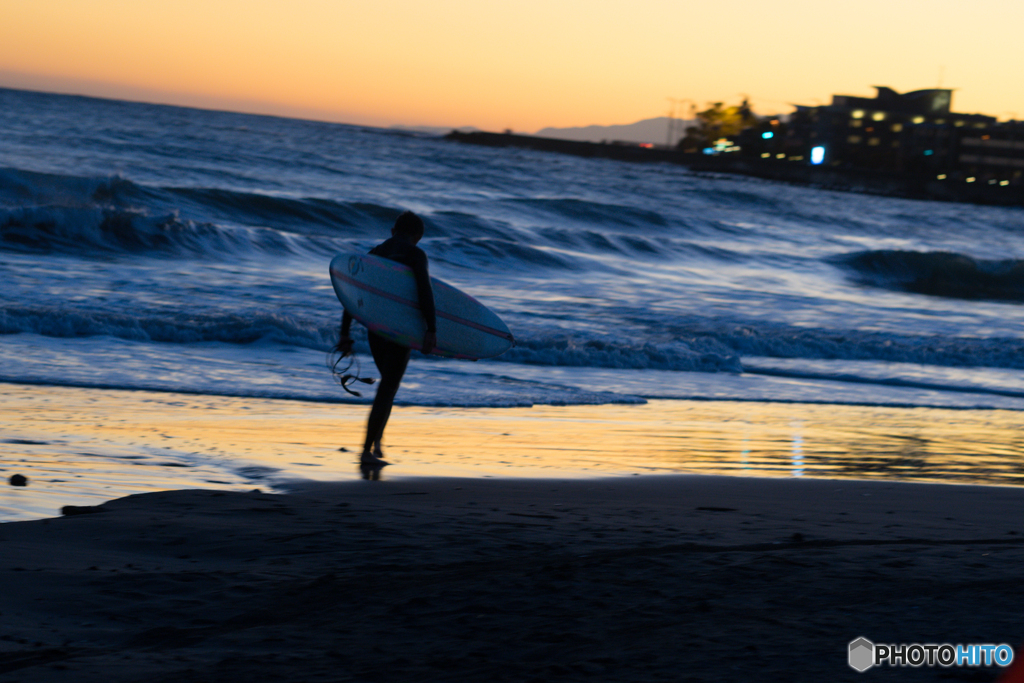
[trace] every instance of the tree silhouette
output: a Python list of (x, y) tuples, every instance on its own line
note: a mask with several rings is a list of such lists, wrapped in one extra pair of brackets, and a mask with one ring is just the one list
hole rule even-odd
[(696, 125), (688, 127), (685, 135), (676, 147), (684, 151), (696, 151), (711, 146), (716, 140), (734, 138), (744, 129), (757, 125), (758, 119), (752, 110), (747, 97), (739, 105), (726, 107), (722, 102), (709, 103), (709, 108), (696, 114)]

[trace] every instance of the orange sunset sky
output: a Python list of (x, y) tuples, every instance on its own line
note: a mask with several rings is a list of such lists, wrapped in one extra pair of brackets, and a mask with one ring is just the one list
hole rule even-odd
[(620, 124), (668, 114), (670, 98), (735, 103), (748, 94), (758, 113), (787, 113), (789, 103), (826, 104), (833, 93), (872, 96), (872, 85), (888, 85), (900, 91), (940, 86), (954, 88), (954, 110), (1024, 119), (1024, 89), (1018, 87), (1024, 64), (1019, 32), (1024, 23), (1024, 3), (1019, 0), (792, 0), (774, 3), (744, 0), (723, 3), (652, 0), (170, 0), (0, 0), (0, 86), (301, 117), (369, 125), (477, 126), (484, 129), (532, 132), (542, 127)]

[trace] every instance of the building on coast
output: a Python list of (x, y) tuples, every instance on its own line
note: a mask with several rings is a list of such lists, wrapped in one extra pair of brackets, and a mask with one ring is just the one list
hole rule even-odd
[(934, 89), (900, 93), (888, 87), (876, 86), (875, 98), (834, 95), (831, 104), (820, 106), (800, 106), (787, 118), (769, 117), (737, 136), (736, 145), (743, 156), (845, 169), (868, 171), (999, 186), (1023, 186), (1024, 180), (1024, 121), (1001, 122), (989, 115), (952, 112), (952, 89)]
[(797, 107), (789, 116), (741, 117), (743, 123), (726, 128), (713, 113), (737, 117), (747, 106), (724, 108), (720, 102), (704, 113), (707, 125), (691, 125), (683, 139), (673, 146), (598, 143), (523, 135), (454, 131), (445, 137), (452, 141), (496, 147), (523, 147), (559, 153), (636, 162), (662, 162), (682, 164), (698, 172), (734, 173), (837, 190), (936, 200), (1024, 206), (1024, 121), (998, 121), (994, 116), (953, 112), (951, 89), (933, 89), (902, 93), (877, 85), (875, 98), (834, 94), (830, 105)]

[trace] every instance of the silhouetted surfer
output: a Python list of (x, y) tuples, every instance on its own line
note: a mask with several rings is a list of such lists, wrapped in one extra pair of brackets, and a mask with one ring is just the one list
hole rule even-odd
[[(369, 418), (360, 463), (363, 467), (378, 468), (389, 464), (382, 459), (381, 439), (392, 409), (394, 400), (410, 358), (411, 349), (386, 339), (372, 332), (368, 332), (369, 347), (381, 377)], [(398, 217), (391, 231), (392, 237), (372, 249), (369, 253), (401, 263), (412, 268), (415, 277), (420, 307), (426, 326), (421, 352), (428, 355), (436, 345), (436, 328), (435, 307), (428, 269), (427, 255), (417, 245), (424, 233), (424, 224), (421, 218), (409, 210)], [(350, 329), (353, 318), (346, 309), (342, 319), (339, 342), (334, 349), (344, 357), (351, 354), (353, 342), (350, 337)]]

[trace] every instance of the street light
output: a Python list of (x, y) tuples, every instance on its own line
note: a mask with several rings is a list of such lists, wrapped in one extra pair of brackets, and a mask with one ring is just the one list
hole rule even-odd
[(676, 106), (680, 104), (688, 102), (694, 104), (692, 100), (685, 98), (666, 98), (670, 102), (669, 119), (667, 123), (667, 128), (666, 147), (672, 148), (676, 134), (676, 128), (677, 122), (675, 117), (676, 113)]

